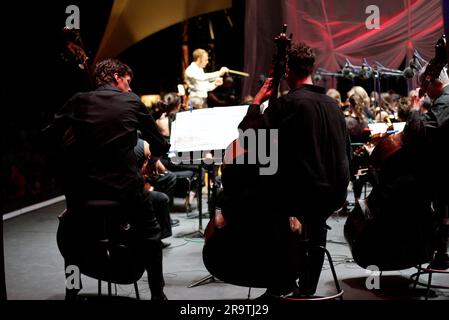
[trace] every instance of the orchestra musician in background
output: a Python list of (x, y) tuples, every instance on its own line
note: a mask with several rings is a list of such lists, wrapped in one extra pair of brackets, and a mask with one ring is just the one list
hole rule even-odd
[[(433, 207), (440, 216), (443, 216), (449, 202), (449, 170), (448, 166), (449, 160), (449, 77), (445, 66), (438, 77), (432, 77), (428, 86), (427, 93), (428, 97), (432, 100), (432, 104), (428, 111), (422, 107), (422, 103), (413, 103), (404, 133), (405, 137), (404, 143), (414, 148), (414, 154), (421, 165), (420, 168), (430, 179), (429, 186), (432, 186)], [(446, 268), (449, 266), (447, 254), (447, 235), (449, 226), (445, 225), (440, 230), (440, 242), (438, 245), (442, 246), (437, 254), (443, 255), (435, 257), (435, 261), (443, 263), (442, 264), (433, 266)], [(423, 82), (424, 73), (420, 77), (420, 82)]]
[(222, 67), (219, 71), (209, 73), (205, 73), (204, 69), (207, 65), (209, 61), (209, 54), (203, 49), (196, 49), (193, 53), (193, 61), (185, 71), (185, 77), (189, 90), (189, 95), (191, 107), (195, 109), (207, 108), (207, 102), (208, 92), (213, 90), (224, 83), (222, 76), (230, 70), (226, 67)]

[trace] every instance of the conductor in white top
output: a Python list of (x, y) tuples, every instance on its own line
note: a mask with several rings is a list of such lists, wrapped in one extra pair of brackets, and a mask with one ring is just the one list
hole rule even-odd
[(193, 61), (185, 72), (185, 76), (188, 87), (190, 91), (190, 102), (194, 109), (205, 108), (207, 107), (207, 100), (208, 92), (223, 84), (223, 80), (222, 76), (230, 70), (226, 67), (222, 67), (219, 71), (209, 73), (205, 73), (204, 70), (209, 61), (209, 57), (207, 51), (200, 49), (196, 49), (193, 53)]

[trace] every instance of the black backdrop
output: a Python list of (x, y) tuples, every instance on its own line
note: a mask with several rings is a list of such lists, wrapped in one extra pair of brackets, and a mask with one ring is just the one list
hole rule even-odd
[[(112, 5), (112, 0), (89, 1), (85, 0), (64, 0), (62, 1), (15, 1), (3, 5), (0, 16), (0, 25), (2, 32), (0, 56), (2, 63), (2, 75), (0, 82), (0, 147), (1, 151), (0, 170), (0, 213), (5, 213), (61, 194), (53, 177), (47, 154), (42, 147), (40, 132), (51, 120), (53, 115), (72, 94), (87, 89), (82, 71), (76, 65), (61, 58), (61, 54), (66, 50), (62, 29), (68, 16), (65, 12), (67, 5), (77, 5), (80, 10), (80, 32), (88, 54), (93, 57), (98, 47), (107, 22)], [(174, 90), (181, 79), (182, 69), (182, 57), (181, 48), (182, 26), (178, 24), (149, 37), (123, 52), (118, 58), (127, 63), (133, 68), (135, 75), (132, 85), (134, 91), (138, 94), (157, 93)], [(223, 11), (191, 19), (189, 46), (191, 51), (197, 47), (214, 48), (212, 63), (218, 66), (225, 65), (240, 70), (243, 64), (243, 44), (244, 0), (235, 0), (233, 7), (229, 12), (233, 25), (232, 29)], [(210, 40), (208, 27), (208, 18), (214, 26), (215, 41)]]

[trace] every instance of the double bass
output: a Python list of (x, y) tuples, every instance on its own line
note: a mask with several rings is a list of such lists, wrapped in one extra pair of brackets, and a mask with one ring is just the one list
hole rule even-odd
[[(275, 214), (274, 203), (271, 190), (273, 186), (272, 177), (259, 175), (259, 164), (235, 164), (240, 157), (245, 157), (249, 151), (243, 144), (241, 140), (237, 139), (227, 148), (222, 169), (223, 192), (218, 196), (217, 209), (208, 224), (205, 233), (205, 242), (203, 250), (203, 261), (210, 274), (223, 281), (232, 284), (241, 286), (267, 288), (280, 285), (279, 281), (294, 281), (297, 277), (298, 267), (296, 262), (298, 250), (296, 246), (299, 234), (291, 232), (288, 218), (283, 220)], [(274, 40), (277, 46), (277, 51), (271, 71), (273, 87), (277, 89), (285, 71), (287, 51), (292, 39), (286, 33), (287, 26), (285, 24), (282, 31)], [(255, 123), (251, 129), (265, 129), (262, 116), (259, 122)], [(278, 90), (274, 90), (269, 103), (274, 102), (277, 97)]]

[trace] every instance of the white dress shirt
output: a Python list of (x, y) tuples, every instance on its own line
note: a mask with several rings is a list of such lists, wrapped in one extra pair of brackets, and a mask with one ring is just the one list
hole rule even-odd
[(210, 73), (205, 73), (203, 68), (201, 68), (194, 62), (192, 62), (185, 72), (186, 79), (190, 92), (190, 96), (193, 97), (207, 98), (208, 92), (213, 90), (217, 87), (215, 84), (215, 80), (220, 77), (219, 71), (214, 72)]

